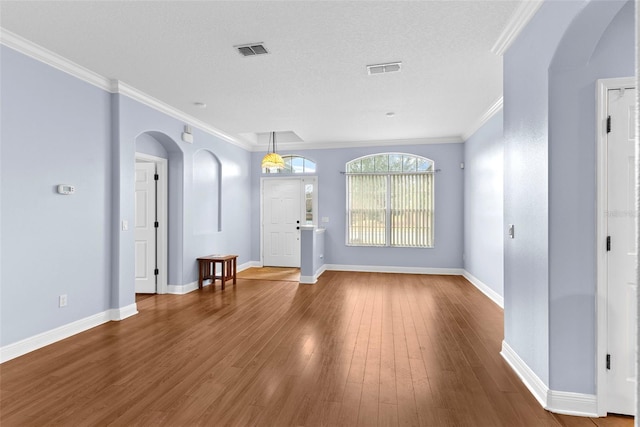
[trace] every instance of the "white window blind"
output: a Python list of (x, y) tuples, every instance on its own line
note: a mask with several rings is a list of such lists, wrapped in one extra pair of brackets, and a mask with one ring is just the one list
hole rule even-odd
[(429, 247), (433, 247), (434, 197), (434, 174), (433, 161), (414, 155), (391, 153), (384, 153), (353, 160), (347, 164), (347, 245), (360, 246)]
[(366, 246), (387, 246), (386, 230), (387, 214), (387, 177), (378, 175), (348, 175), (347, 179), (348, 185), (348, 244)]
[(391, 223), (391, 239), (390, 246), (419, 247), (432, 247), (433, 199), (431, 195), (433, 191), (433, 173), (425, 174), (390, 175), (391, 187), (391, 205), (390, 209)]

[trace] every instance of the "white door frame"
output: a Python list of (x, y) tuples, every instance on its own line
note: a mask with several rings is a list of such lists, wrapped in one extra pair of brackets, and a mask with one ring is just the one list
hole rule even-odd
[(304, 182), (309, 179), (314, 181), (313, 210), (312, 208), (314, 225), (317, 225), (318, 199), (318, 181), (316, 175), (301, 175), (299, 176), (291, 175), (286, 176), (272, 177), (261, 177), (260, 182), (260, 263), (259, 267), (264, 267), (264, 222), (263, 218), (264, 206), (264, 184), (265, 180), (297, 180), (301, 182), (301, 226), (304, 225), (303, 221), (305, 217), (305, 195)]
[(608, 333), (607, 324), (607, 255), (606, 247), (607, 219), (606, 211), (607, 207), (607, 152), (606, 148), (607, 134), (606, 124), (608, 112), (608, 91), (623, 88), (635, 88), (637, 84), (634, 77), (622, 78), (598, 79), (596, 86), (596, 95), (597, 99), (596, 110), (596, 138), (597, 156), (596, 189), (597, 193), (596, 208), (596, 249), (597, 261), (596, 268), (597, 272), (596, 313), (597, 318), (596, 339), (596, 389), (597, 411), (598, 416), (607, 416), (607, 395), (606, 362)]
[(157, 205), (157, 218), (159, 225), (157, 236), (157, 267), (159, 271), (156, 289), (157, 294), (164, 294), (168, 292), (167, 280), (168, 274), (168, 210), (168, 161), (169, 160), (151, 155), (135, 152), (135, 161), (141, 161), (155, 163), (157, 172), (159, 176), (156, 201)]

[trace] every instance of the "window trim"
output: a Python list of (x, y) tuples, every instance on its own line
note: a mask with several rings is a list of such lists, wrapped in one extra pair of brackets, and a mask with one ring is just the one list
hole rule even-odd
[[(357, 175), (375, 175), (386, 176), (385, 229), (385, 245), (361, 244), (357, 244), (349, 243), (349, 236), (350, 232), (349, 217), (350, 210), (349, 199), (350, 194), (349, 189), (349, 181), (345, 179), (345, 245), (349, 247), (393, 248), (435, 249), (435, 175), (439, 170), (436, 169), (434, 160), (420, 155), (400, 152), (383, 152), (363, 156), (350, 160), (345, 163), (345, 177)], [(391, 244), (393, 230), (391, 224), (391, 200), (392, 196), (391, 185), (391, 175), (433, 175), (431, 185), (431, 222), (430, 227), (431, 231), (430, 242), (430, 246), (416, 246), (394, 245)], [(431, 165), (428, 171), (416, 172), (411, 171), (363, 172), (349, 172), (349, 165), (353, 162), (370, 157), (376, 157), (383, 155), (402, 155), (427, 160)]]
[(315, 170), (311, 171), (298, 172), (290, 171), (279, 170), (273, 171), (267, 171), (263, 168), (261, 168), (261, 174), (264, 176), (276, 175), (277, 176), (310, 176), (317, 175), (318, 165), (316, 161), (308, 157), (300, 155), (294, 154), (285, 154), (280, 156), (284, 159), (287, 158), (295, 159), (293, 158), (303, 159), (303, 166), (305, 161), (312, 162), (315, 166)]

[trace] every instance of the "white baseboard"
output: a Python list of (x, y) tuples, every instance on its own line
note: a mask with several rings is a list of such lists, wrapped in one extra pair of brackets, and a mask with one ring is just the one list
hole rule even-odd
[(463, 276), (472, 284), (484, 294), (501, 308), (504, 308), (504, 301), (503, 297), (487, 285), (467, 271), (463, 269)]
[(598, 417), (597, 412), (597, 398), (595, 395), (551, 390), (548, 387), (531, 369), (505, 341), (503, 341), (501, 355), (511, 367), (543, 408), (549, 411), (557, 413), (576, 416), (593, 417)]
[(547, 406), (547, 395), (549, 390), (547, 386), (505, 341), (503, 341), (502, 346), (501, 355), (520, 378), (521, 380), (533, 395), (545, 409)]
[(326, 263), (319, 268), (313, 276), (302, 276), (301, 274), (300, 278), (299, 283), (304, 284), (314, 284), (316, 283), (318, 278), (326, 271)]
[(0, 364), (36, 350), (92, 328), (111, 321), (119, 321), (138, 313), (136, 304), (134, 303), (125, 307), (107, 310), (70, 323), (2, 347), (0, 347)]
[[(196, 281), (183, 285), (167, 285), (167, 293), (170, 294), (183, 295), (198, 289), (198, 281)], [(238, 272), (254, 267), (262, 267), (262, 263), (258, 261), (250, 261), (236, 266), (236, 271)], [(202, 287), (211, 285), (207, 280), (207, 283), (204, 283)]]
[[(198, 289), (198, 280), (184, 285), (167, 285), (167, 293), (172, 294), (183, 295)], [(210, 283), (204, 283), (203, 286), (209, 286)]]
[(258, 268), (263, 267), (263, 265), (261, 261), (248, 261), (248, 262), (241, 264), (237, 266), (237, 271), (239, 272), (245, 270), (249, 268), (258, 267)]
[(109, 310), (110, 314), (110, 320), (117, 321), (123, 320), (136, 314), (138, 314), (137, 308), (137, 304), (134, 303), (127, 306), (121, 308)]
[(598, 417), (597, 408), (597, 399), (596, 395), (549, 390), (547, 410), (553, 412), (567, 415), (593, 417)]
[(331, 264), (326, 264), (326, 270), (335, 271), (375, 272), (384, 273), (424, 274), (441, 275), (463, 275), (463, 270), (459, 268), (435, 268), (413, 267), (382, 266), (370, 265), (353, 265)]

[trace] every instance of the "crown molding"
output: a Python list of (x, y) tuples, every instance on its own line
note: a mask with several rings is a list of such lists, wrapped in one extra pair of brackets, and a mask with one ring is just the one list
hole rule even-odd
[(104, 77), (61, 56), (1, 27), (0, 30), (0, 43), (23, 54), (48, 65), (104, 90), (110, 91), (111, 86), (111, 81)]
[(503, 31), (490, 51), (498, 56), (502, 56), (515, 40), (523, 29), (529, 22), (542, 5), (543, 1), (539, 0), (524, 0), (517, 8), (506, 25)]
[(467, 140), (477, 131), (483, 126), (498, 112), (503, 108), (503, 97), (500, 97), (487, 111), (462, 137), (463, 141)]
[[(243, 149), (254, 152), (265, 151), (266, 147), (230, 135), (201, 120), (196, 118), (121, 81), (109, 79), (67, 59), (10, 31), (0, 27), (0, 43), (23, 54), (99, 88), (109, 92), (124, 95), (160, 112), (192, 126)], [(478, 125), (465, 135), (425, 138), (391, 140), (313, 143), (306, 142), (286, 143), (279, 143), (279, 148), (290, 150), (326, 149), (361, 147), (371, 147), (401, 145), (415, 145), (457, 143), (462, 143), (496, 112), (490, 109), (483, 117)]]
[[(460, 136), (453, 136), (449, 137), (441, 137), (391, 140), (358, 141), (340, 142), (314, 143), (307, 142), (297, 143), (282, 143), (278, 142), (278, 151), (287, 150), (308, 150), (337, 149), (346, 148), (390, 146), (411, 145), (443, 144), (458, 143), (463, 143), (464, 139)], [(251, 147), (253, 152), (267, 151), (267, 146), (262, 144)]]
[(233, 137), (210, 125), (149, 95), (119, 80), (112, 80), (110, 86), (110, 92), (124, 95), (169, 116), (184, 122), (192, 126), (232, 144), (249, 151), (254, 147), (253, 145)]
[(252, 144), (233, 137), (210, 125), (141, 91), (121, 81), (109, 79), (69, 60), (12, 32), (0, 27), (0, 43), (23, 54), (99, 88), (109, 92), (124, 95), (167, 115), (181, 121), (232, 144), (251, 151)]

